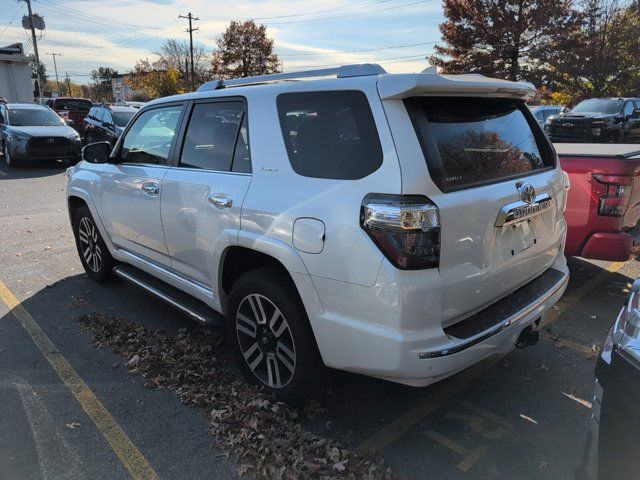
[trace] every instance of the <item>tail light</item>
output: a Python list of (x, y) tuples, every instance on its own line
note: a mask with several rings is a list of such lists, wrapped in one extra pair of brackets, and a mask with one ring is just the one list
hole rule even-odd
[(69, 111), (58, 111), (57, 113), (62, 119), (66, 121), (69, 120)]
[(604, 191), (602, 196), (600, 196), (598, 206), (598, 214), (603, 216), (620, 217), (624, 216), (630, 202), (632, 190), (633, 177), (629, 176), (615, 175), (594, 174), (593, 177), (599, 184), (603, 185)]
[(435, 268), (439, 267), (440, 245), (440, 221), (438, 208), (424, 196), (400, 196), (371, 194), (364, 198), (361, 210), (361, 226), (395, 267), (402, 269), (420, 269)]

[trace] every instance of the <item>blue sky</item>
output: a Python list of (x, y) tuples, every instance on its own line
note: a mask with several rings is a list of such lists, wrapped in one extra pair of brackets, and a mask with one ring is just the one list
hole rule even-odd
[[(154, 53), (166, 38), (188, 39), (187, 21), (177, 16), (191, 12), (201, 19), (194, 24), (200, 29), (194, 36), (194, 40), (212, 50), (215, 46), (215, 40), (224, 30), (231, 19), (242, 20), (252, 18), (268, 26), (268, 33), (275, 41), (276, 52), (284, 62), (285, 71), (352, 63), (376, 61), (392, 72), (409, 72), (422, 70), (427, 64), (423, 57), (432, 52), (433, 44), (441, 39), (438, 26), (442, 19), (441, 0), (204, 0), (32, 0), (34, 13), (44, 16), (47, 28), (38, 43), (41, 58), (52, 78), (54, 72), (52, 56), (44, 54), (54, 52), (62, 54), (57, 58), (58, 72), (62, 77), (67, 70), (73, 80), (85, 84), (91, 70), (99, 66), (108, 66), (127, 73), (139, 58), (155, 59)], [(31, 41), (20, 23), (26, 11), (26, 3), (13, 0), (0, 0), (0, 46), (22, 41), (32, 53)]]

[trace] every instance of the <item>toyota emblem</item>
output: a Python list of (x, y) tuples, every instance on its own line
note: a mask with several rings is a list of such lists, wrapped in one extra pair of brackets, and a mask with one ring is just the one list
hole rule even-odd
[(574, 126), (573, 125), (572, 123), (564, 123), (563, 122), (562, 127), (566, 128), (570, 128)]
[(48, 144), (49, 142), (50, 144), (55, 142), (55, 139), (53, 138), (48, 138), (47, 140)]
[(536, 193), (535, 189), (532, 185), (527, 183), (528, 184), (517, 184), (517, 188), (520, 195), (520, 199), (525, 203), (530, 205), (535, 202), (536, 197)]

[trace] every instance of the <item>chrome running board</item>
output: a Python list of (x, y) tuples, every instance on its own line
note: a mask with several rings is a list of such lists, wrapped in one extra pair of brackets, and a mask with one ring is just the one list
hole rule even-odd
[(224, 325), (224, 319), (223, 315), (215, 311), (202, 302), (135, 267), (125, 264), (119, 264), (114, 267), (114, 274), (119, 277), (128, 282), (139, 287), (154, 296), (177, 309), (200, 323), (214, 325)]

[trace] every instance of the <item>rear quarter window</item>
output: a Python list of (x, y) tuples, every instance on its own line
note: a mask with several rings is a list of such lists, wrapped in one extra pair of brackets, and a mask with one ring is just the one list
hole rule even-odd
[(520, 100), (493, 98), (414, 97), (404, 101), (422, 148), (431, 177), (438, 187), (444, 192), (497, 182), (530, 174), (555, 165), (553, 151), (524, 103)]
[(324, 91), (280, 94), (277, 99), (278, 114), (283, 137), (290, 162), (294, 171), (303, 176), (318, 178), (352, 180), (362, 178), (372, 173), (382, 165), (383, 157), (381, 146), (371, 109), (365, 94), (359, 91)]

